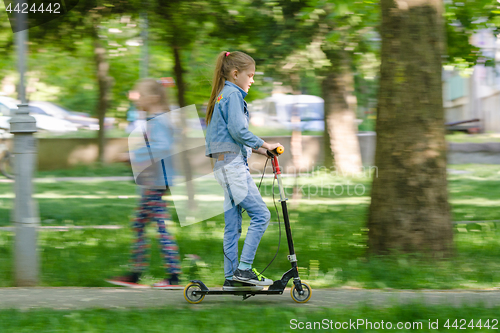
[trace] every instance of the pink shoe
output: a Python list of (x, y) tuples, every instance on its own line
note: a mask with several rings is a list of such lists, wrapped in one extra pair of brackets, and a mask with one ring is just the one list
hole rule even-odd
[(153, 284), (152, 287), (154, 289), (173, 290), (183, 290), (184, 288), (183, 286), (179, 285), (175, 285), (170, 283), (169, 279), (165, 279), (161, 281)]
[(115, 285), (127, 287), (132, 288), (150, 288), (150, 286), (146, 285), (139, 284), (137, 283), (137, 279), (135, 279), (130, 275), (125, 275), (127, 276), (123, 276), (113, 277), (104, 281)]

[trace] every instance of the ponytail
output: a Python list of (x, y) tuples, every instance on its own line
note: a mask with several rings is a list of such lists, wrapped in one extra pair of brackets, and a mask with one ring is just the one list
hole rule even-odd
[(211, 95), (208, 103), (206, 116), (205, 120), (207, 125), (210, 123), (214, 110), (217, 97), (224, 87), (225, 83), (229, 76), (231, 71), (235, 69), (239, 71), (244, 70), (252, 66), (255, 66), (255, 62), (253, 58), (242, 52), (234, 51), (236, 52), (228, 52), (224, 51), (218, 54), (215, 69)]
[(225, 57), (226, 51), (223, 51), (218, 55), (213, 80), (213, 85), (211, 95), (208, 103), (206, 116), (205, 120), (207, 125), (210, 123), (214, 109), (216, 99), (219, 94), (222, 90), (225, 84), (225, 78), (222, 73), (223, 67), (223, 62)]

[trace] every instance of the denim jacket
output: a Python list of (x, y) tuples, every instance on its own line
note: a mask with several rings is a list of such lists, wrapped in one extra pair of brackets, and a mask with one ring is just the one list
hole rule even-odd
[[(139, 127), (134, 130), (133, 136), (138, 137), (143, 137), (143, 142), (130, 151), (131, 161), (133, 171), (136, 182), (139, 186), (152, 189), (165, 189), (173, 184), (174, 170), (172, 156), (173, 152), (175, 131), (171, 120), (168, 113), (164, 113), (150, 117), (144, 125)], [(130, 136), (129, 138), (129, 150), (130, 148)]]
[(249, 115), (246, 102), (244, 100), (247, 94), (243, 89), (227, 80), (223, 89), (217, 98), (211, 120), (206, 129), (206, 156), (211, 158), (213, 153), (230, 152), (241, 153), (244, 157), (249, 157), (251, 153), (251, 149), (247, 149), (247, 147), (257, 149), (265, 142), (262, 139), (256, 136), (248, 130), (249, 120)]

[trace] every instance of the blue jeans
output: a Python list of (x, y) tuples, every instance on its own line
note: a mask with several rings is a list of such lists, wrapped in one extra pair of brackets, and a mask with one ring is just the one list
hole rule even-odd
[(252, 265), (260, 241), (269, 223), (270, 217), (270, 213), (255, 183), (251, 177), (246, 159), (242, 154), (225, 154), (224, 160), (219, 161), (217, 160), (214, 166), (214, 173), (217, 180), (224, 190), (225, 195), (224, 204), (224, 216), (225, 220), (224, 241), (224, 271), (225, 277), (231, 277), (238, 266), (238, 241), (241, 235), (242, 229), (242, 209), (245, 209), (251, 219), (241, 255), (241, 261)]

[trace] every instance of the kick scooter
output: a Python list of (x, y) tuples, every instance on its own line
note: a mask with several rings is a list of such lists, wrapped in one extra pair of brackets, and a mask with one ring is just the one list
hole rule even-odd
[(274, 177), (277, 181), (279, 190), (283, 216), (289, 251), (288, 259), (291, 264), (291, 269), (284, 273), (280, 280), (276, 280), (267, 289), (261, 290), (219, 290), (209, 289), (201, 280), (192, 280), (184, 289), (184, 296), (187, 302), (194, 304), (200, 303), (206, 295), (226, 295), (230, 294), (243, 296), (243, 300), (256, 295), (282, 295), (289, 281), (293, 278), (293, 285), (291, 289), (291, 296), (294, 301), (298, 303), (306, 303), (311, 297), (312, 290), (308, 284), (300, 280), (297, 265), (297, 260), (294, 248), (286, 201), (281, 178), (281, 172), (277, 155), (283, 154), (284, 148), (279, 147), (272, 151), (267, 152), (271, 159)]

